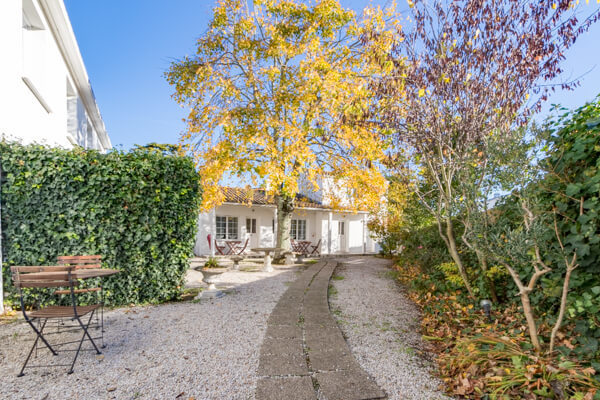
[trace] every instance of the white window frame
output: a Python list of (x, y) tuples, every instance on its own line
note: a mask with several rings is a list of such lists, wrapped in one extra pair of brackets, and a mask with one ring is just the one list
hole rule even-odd
[(290, 238), (294, 240), (306, 240), (306, 231), (307, 221), (303, 219), (292, 219), (290, 227)]
[(256, 218), (246, 218), (246, 233), (251, 234), (255, 234), (256, 232)]
[[(238, 234), (239, 220), (237, 216), (224, 216), (220, 215), (215, 218), (216, 233), (215, 231), (215, 238), (219, 240), (238, 240)], [(225, 223), (224, 228), (225, 232), (222, 232), (223, 226), (222, 224), (223, 218)]]

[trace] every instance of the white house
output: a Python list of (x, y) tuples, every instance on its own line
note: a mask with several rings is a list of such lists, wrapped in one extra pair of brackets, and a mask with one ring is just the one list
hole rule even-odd
[(16, 140), (25, 144), (34, 142), (70, 148), (76, 145), (104, 152), (112, 147), (99, 111), (63, 0), (1, 0), (0, 5), (0, 52), (2, 61), (0, 65), (0, 139)]
[[(63, 0), (0, 0), (0, 138), (25, 144), (37, 143), (68, 148), (79, 146), (104, 152), (112, 147), (99, 111)], [(2, 273), (0, 273), (0, 315), (3, 311)], [(2, 270), (2, 260), (0, 256), (0, 271)]]
[[(215, 248), (209, 244), (209, 237), (227, 250), (226, 241), (241, 242), (242, 246), (248, 240), (247, 250), (256, 247), (275, 247), (277, 223), (277, 209), (273, 198), (267, 197), (262, 189), (251, 190), (224, 187), (225, 202), (211, 211), (199, 215), (198, 233), (195, 248), (196, 255), (215, 255)], [(290, 234), (292, 239), (300, 241), (310, 241), (312, 245), (317, 246), (320, 254), (353, 254), (374, 253), (376, 245), (370, 235), (367, 224), (368, 211), (360, 211), (355, 213), (336, 210), (329, 208), (321, 201), (299, 195), (296, 200), (292, 221)]]

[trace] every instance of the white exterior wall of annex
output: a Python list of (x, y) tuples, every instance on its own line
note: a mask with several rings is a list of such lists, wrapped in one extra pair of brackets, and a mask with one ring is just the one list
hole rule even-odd
[[(83, 147), (105, 151), (111, 147), (93, 97), (85, 71), (62, 0), (2, 0), (0, 4), (0, 49), (3, 61), (0, 65), (0, 138), (17, 141), (26, 144), (33, 142), (69, 148), (76, 144)], [(52, 20), (55, 28), (57, 23), (61, 32), (67, 32), (67, 38), (61, 38), (61, 42), (70, 44), (71, 59), (67, 60), (58, 43), (44, 11), (50, 8), (55, 15), (60, 16), (59, 20)], [(67, 61), (77, 64), (72, 70), (78, 70), (79, 76), (75, 77), (71, 72)], [(93, 124), (101, 125), (101, 133)], [(82, 85), (86, 93), (81, 92)], [(90, 105), (96, 109), (90, 111)], [(87, 110), (84, 103), (88, 104)]]
[[(366, 221), (364, 213), (359, 214), (331, 212), (331, 247), (329, 243), (329, 211), (312, 209), (296, 209), (293, 214), (292, 219), (306, 220), (306, 240), (311, 241), (315, 246), (321, 239), (320, 254), (330, 254), (350, 253), (361, 254), (365, 252), (370, 253), (375, 251), (375, 245), (367, 230), (363, 228)], [(245, 241), (249, 236), (246, 231), (246, 218), (256, 219), (257, 231), (248, 246), (248, 250), (252, 247), (275, 247), (275, 236), (273, 232), (273, 220), (275, 216), (275, 206), (249, 206), (238, 204), (226, 204), (218, 207), (213, 211), (200, 214), (198, 222), (198, 234), (196, 240), (195, 255), (210, 255), (210, 249), (208, 244), (207, 235), (214, 231), (214, 216), (233, 217), (238, 217), (237, 240)], [(344, 222), (344, 236), (339, 230), (340, 222)]]

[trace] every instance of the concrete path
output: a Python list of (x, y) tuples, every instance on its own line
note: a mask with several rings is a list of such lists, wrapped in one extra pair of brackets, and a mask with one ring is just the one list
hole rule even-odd
[(329, 311), (328, 298), (329, 280), (337, 265), (337, 261), (324, 261), (312, 265), (295, 280), (281, 298), (268, 319), (267, 331), (261, 349), (258, 373), (261, 377), (258, 382), (256, 392), (256, 400), (307, 400), (311, 399), (330, 400), (361, 400), (386, 398), (385, 394), (361, 368), (351, 353), (341, 332)]

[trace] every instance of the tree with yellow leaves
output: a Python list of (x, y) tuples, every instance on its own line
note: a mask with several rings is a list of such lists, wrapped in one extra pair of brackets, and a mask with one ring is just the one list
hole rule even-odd
[(289, 232), (295, 199), (302, 183), (316, 189), (324, 179), (332, 182), (337, 189), (332, 192), (331, 204), (349, 209), (372, 208), (385, 192), (385, 180), (377, 167), (384, 154), (382, 131), (366, 117), (385, 101), (375, 103), (370, 84), (374, 79), (390, 71), (393, 66), (385, 60), (394, 44), (398, 24), (392, 9), (366, 9), (360, 19), (352, 11), (344, 9), (337, 0), (321, 0), (313, 4), (292, 0), (255, 0), (252, 6), (241, 0), (219, 0), (207, 31), (198, 39), (196, 54), (173, 63), (165, 76), (174, 89), (174, 100), (191, 110), (187, 119), (187, 129), (180, 139), (197, 161), (204, 190), (204, 209), (212, 208), (224, 201), (219, 185), (229, 172), (246, 184), (260, 185), (277, 200), (278, 216), (277, 247), (290, 248)]

